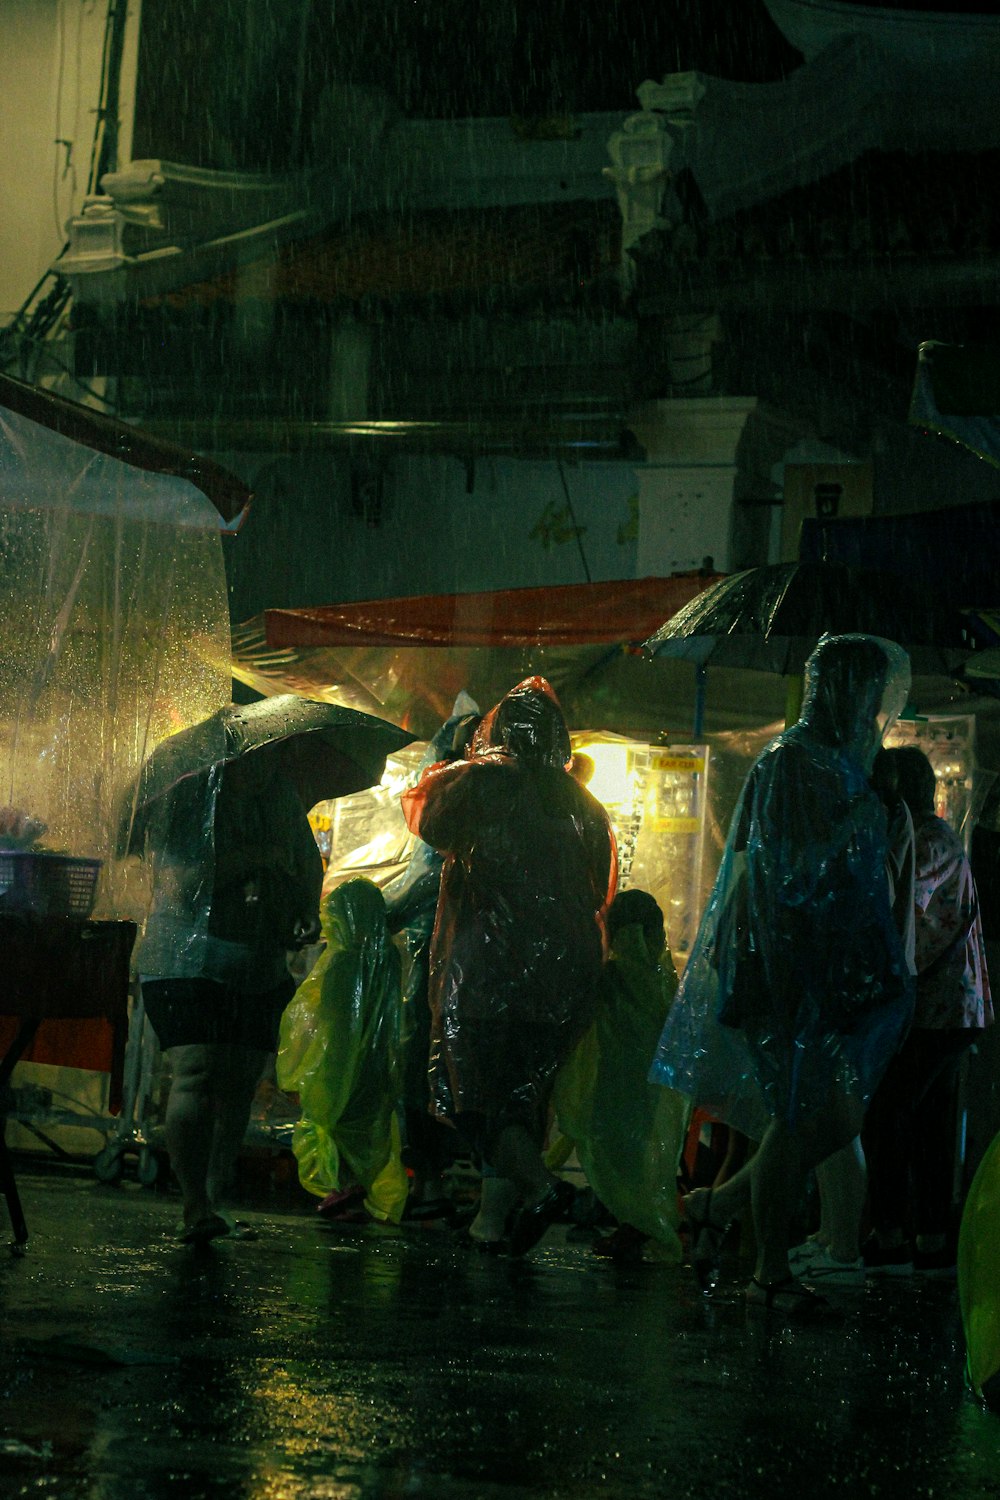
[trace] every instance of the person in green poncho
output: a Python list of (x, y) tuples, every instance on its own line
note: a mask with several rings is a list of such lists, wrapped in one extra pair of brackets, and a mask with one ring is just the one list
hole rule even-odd
[(276, 1074), (281, 1088), (299, 1095), (302, 1116), (294, 1129), (293, 1146), (303, 1187), (320, 1198), (360, 1186), (366, 1211), (378, 1220), (400, 1222), (406, 1204), (407, 1188), (396, 1109), (400, 1086), (401, 1016), (400, 956), (390, 937), (384, 898), (376, 885), (359, 877), (337, 887), (322, 901), (321, 916), (326, 948), (282, 1016)]
[(645, 891), (633, 888), (615, 896), (606, 917), (610, 954), (601, 976), (596, 1020), (559, 1074), (554, 1093), (555, 1112), (564, 1140), (553, 1143), (550, 1162), (574, 1149), (594, 1194), (620, 1224), (613, 1235), (595, 1245), (596, 1252), (618, 1259), (640, 1258), (644, 1243), (652, 1241), (659, 1258), (679, 1262), (677, 1169), (690, 1111), (689, 1102), (673, 1091), (647, 1081), (648, 1066), (678, 985), (666, 938), (663, 915), (655, 899)]

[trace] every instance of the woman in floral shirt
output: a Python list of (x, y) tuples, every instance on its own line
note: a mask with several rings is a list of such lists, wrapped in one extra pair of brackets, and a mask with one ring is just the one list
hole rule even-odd
[(955, 1088), (961, 1057), (993, 1018), (977, 894), (964, 844), (952, 828), (935, 813), (936, 776), (928, 758), (915, 746), (881, 752), (878, 771), (895, 777), (899, 795), (909, 805), (914, 825), (914, 916), (917, 981), (914, 1025), (902, 1049), (889, 1067), (869, 1111), (865, 1132), (874, 1236), (863, 1249), (868, 1273), (906, 1275), (916, 1269), (947, 1271), (955, 1265), (950, 1243), (955, 1130), (954, 1111)]

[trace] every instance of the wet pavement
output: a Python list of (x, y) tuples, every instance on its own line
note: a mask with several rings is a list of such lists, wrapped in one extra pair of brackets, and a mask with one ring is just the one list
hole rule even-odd
[(260, 1237), (194, 1251), (174, 1242), (178, 1202), (171, 1194), (33, 1166), (19, 1175), (32, 1238), (27, 1256), (0, 1258), (0, 1496), (95, 1500), (226, 1497), (230, 1500), (434, 1496), (437, 1500), (619, 1497), (868, 1496), (957, 1500), (995, 1494), (1000, 1480), (1000, 1418), (983, 1410), (965, 1391), (954, 1284), (916, 1280), (841, 1291), (838, 1326), (791, 1326), (743, 1306), (736, 1263), (713, 1303), (702, 1302), (685, 1270), (658, 1265), (615, 1269), (557, 1230), (521, 1265), (457, 1249), (444, 1228), (323, 1227), (304, 1198), (245, 1215)]

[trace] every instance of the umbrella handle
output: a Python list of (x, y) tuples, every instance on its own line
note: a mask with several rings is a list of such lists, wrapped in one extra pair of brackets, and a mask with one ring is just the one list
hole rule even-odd
[(695, 691), (694, 714), (692, 733), (693, 743), (700, 743), (703, 735), (707, 690), (707, 667), (703, 664), (697, 664), (695, 671)]

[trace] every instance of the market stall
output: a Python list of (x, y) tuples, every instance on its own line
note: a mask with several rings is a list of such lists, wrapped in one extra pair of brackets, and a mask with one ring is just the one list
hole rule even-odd
[[(329, 883), (362, 873), (384, 885), (402, 870), (413, 849), (399, 810), (399, 794), (416, 779), (425, 743), (448, 716), (460, 691), (487, 709), (515, 682), (537, 671), (550, 681), (560, 698), (577, 750), (592, 762), (591, 789), (609, 811), (620, 846), (623, 884), (648, 888), (665, 909), (674, 955), (684, 961), (742, 772), (780, 718), (784, 690), (763, 674), (715, 673), (701, 705), (687, 664), (654, 661), (639, 648), (643, 638), (714, 580), (699, 573), (662, 578), (365, 602), (310, 609), (274, 611), (233, 631), (234, 674), (261, 693), (292, 689), (365, 708), (409, 727), (422, 742), (389, 759), (383, 784), (367, 793), (314, 809), (314, 828), (329, 861)], [(704, 732), (691, 740), (697, 710)]]

